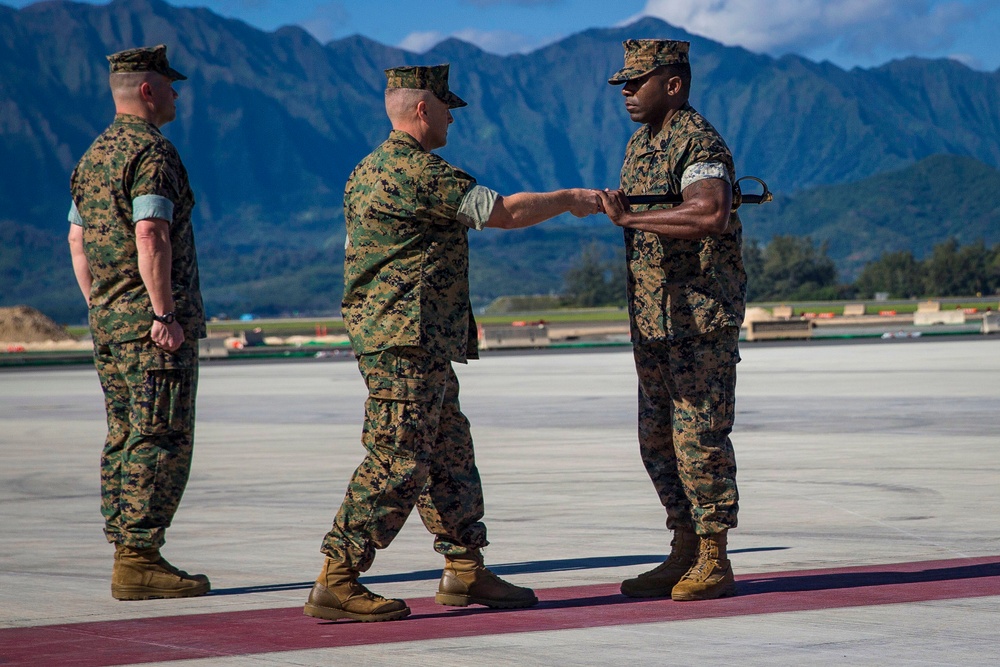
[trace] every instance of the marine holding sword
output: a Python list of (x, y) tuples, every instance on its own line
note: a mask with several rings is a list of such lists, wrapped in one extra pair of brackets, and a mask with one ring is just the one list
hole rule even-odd
[[(638, 435), (641, 458), (666, 511), (666, 527), (673, 532), (670, 554), (662, 565), (621, 583), (621, 592), (632, 597), (671, 597), (675, 600), (702, 600), (730, 596), (736, 592), (732, 568), (727, 556), (727, 531), (737, 526), (738, 498), (735, 455), (730, 437), (734, 418), (738, 337), (745, 310), (746, 276), (742, 260), (742, 225), (733, 205), (735, 170), (731, 152), (715, 128), (688, 104), (691, 79), (688, 42), (668, 40), (625, 40), (625, 65), (608, 83), (624, 86), (625, 107), (632, 120), (642, 124), (628, 142), (621, 174), (621, 190), (600, 193), (605, 213), (624, 230), (631, 336), (638, 379)], [(681, 202), (673, 207), (630, 205), (629, 195), (680, 195)]]

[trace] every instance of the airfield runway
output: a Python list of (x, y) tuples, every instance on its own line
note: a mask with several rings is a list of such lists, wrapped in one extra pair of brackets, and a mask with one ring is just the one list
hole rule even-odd
[(740, 596), (712, 602), (635, 601), (618, 594), (618, 582), (659, 562), (668, 546), (664, 517), (639, 459), (635, 437), (635, 377), (628, 349), (493, 355), (459, 368), (464, 409), (472, 423), (487, 502), (488, 564), (515, 583), (536, 587), (541, 605), (525, 610), (452, 609), (432, 604), (442, 561), (416, 515), (363, 579), (377, 592), (408, 599), (414, 614), (402, 622), (371, 624), (322, 622), (302, 615), (301, 608), (322, 561), (318, 548), (362, 452), (358, 439), (365, 392), (354, 362), (330, 360), (266, 363), (210, 362), (202, 366), (195, 462), (190, 483), (163, 553), (180, 567), (210, 575), (214, 591), (203, 599), (115, 602), (108, 593), (112, 549), (103, 539), (98, 503), (98, 456), (105, 429), (101, 393), (92, 367), (1, 371), (0, 381), (0, 665), (93, 666), (134, 664), (179, 666), (452, 665), (971, 665), (997, 664), (1000, 590), (1000, 337), (967, 336), (950, 340), (870, 340), (852, 344), (742, 345), (734, 441), (740, 466), (741, 526), (729, 536)]

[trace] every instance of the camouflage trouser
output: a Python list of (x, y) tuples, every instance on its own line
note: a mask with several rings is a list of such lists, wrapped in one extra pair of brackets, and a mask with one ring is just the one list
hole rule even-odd
[(192, 454), (198, 365), (196, 341), (186, 341), (178, 351), (170, 353), (158, 348), (147, 337), (139, 340), (95, 346), (95, 363), (105, 397), (108, 433), (101, 459), (101, 510), (105, 520), (105, 533), (109, 542), (137, 548), (161, 547), (188, 480)]
[(688, 527), (701, 535), (713, 534), (737, 526), (738, 498), (735, 455), (729, 436), (734, 425), (736, 366), (739, 360), (737, 327), (728, 327), (706, 334), (674, 341), (660, 341), (637, 344), (633, 350), (639, 382), (638, 403), (640, 452), (642, 460), (667, 513), (667, 528), (672, 529)]
[(487, 546), (481, 481), (475, 462), (469, 423), (459, 408), (459, 384), (450, 362), (413, 347), (399, 347), (359, 357), (359, 367), (369, 389), (362, 442), (368, 453), (350, 480), (344, 500), (330, 532), (326, 536), (320, 551), (361, 571), (367, 570), (374, 560), (375, 550), (387, 547), (398, 533), (415, 505), (427, 529), (435, 536), (434, 549), (444, 555), (461, 555), (468, 549)]

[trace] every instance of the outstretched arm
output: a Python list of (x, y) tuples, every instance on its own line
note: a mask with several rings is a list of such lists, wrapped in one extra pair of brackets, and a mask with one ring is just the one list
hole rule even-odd
[(485, 227), (512, 229), (528, 227), (542, 222), (563, 213), (569, 212), (578, 217), (584, 217), (601, 211), (601, 202), (598, 191), (584, 188), (575, 188), (543, 193), (519, 193), (497, 198)]

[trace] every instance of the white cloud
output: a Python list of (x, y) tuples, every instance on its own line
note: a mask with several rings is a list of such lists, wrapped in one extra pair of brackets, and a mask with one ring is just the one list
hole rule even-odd
[(963, 53), (952, 53), (947, 57), (958, 62), (972, 69), (985, 69), (983, 62), (977, 57), (971, 54)]
[(424, 53), (440, 42), (447, 38), (447, 35), (436, 31), (429, 31), (427, 32), (414, 32), (407, 35), (397, 46), (402, 49), (416, 53)]
[(520, 52), (525, 52), (538, 46), (536, 41), (529, 39), (526, 35), (509, 31), (487, 31), (468, 28), (455, 32), (453, 36), (464, 41), (474, 44), (485, 51), (492, 53), (505, 55)]
[(657, 17), (690, 32), (725, 44), (742, 46), (750, 50), (778, 55), (790, 52), (807, 53), (833, 48), (846, 54), (861, 56), (892, 52), (922, 52), (951, 47), (955, 41), (956, 27), (974, 20), (988, 3), (984, 0), (965, 1), (955, 0), (769, 0), (765, 3), (760, 0), (648, 0), (643, 14)]
[(442, 41), (451, 37), (476, 45), (483, 50), (491, 53), (503, 55), (524, 52), (538, 47), (539, 43), (522, 34), (508, 31), (485, 31), (472, 28), (467, 28), (448, 34), (434, 31), (410, 33), (399, 43), (397, 47), (416, 53), (423, 53), (429, 50)]
[(342, 2), (334, 0), (325, 2), (317, 3), (313, 8), (309, 18), (301, 21), (300, 25), (314, 36), (319, 42), (326, 42), (342, 33), (344, 26), (349, 23), (350, 17)]

